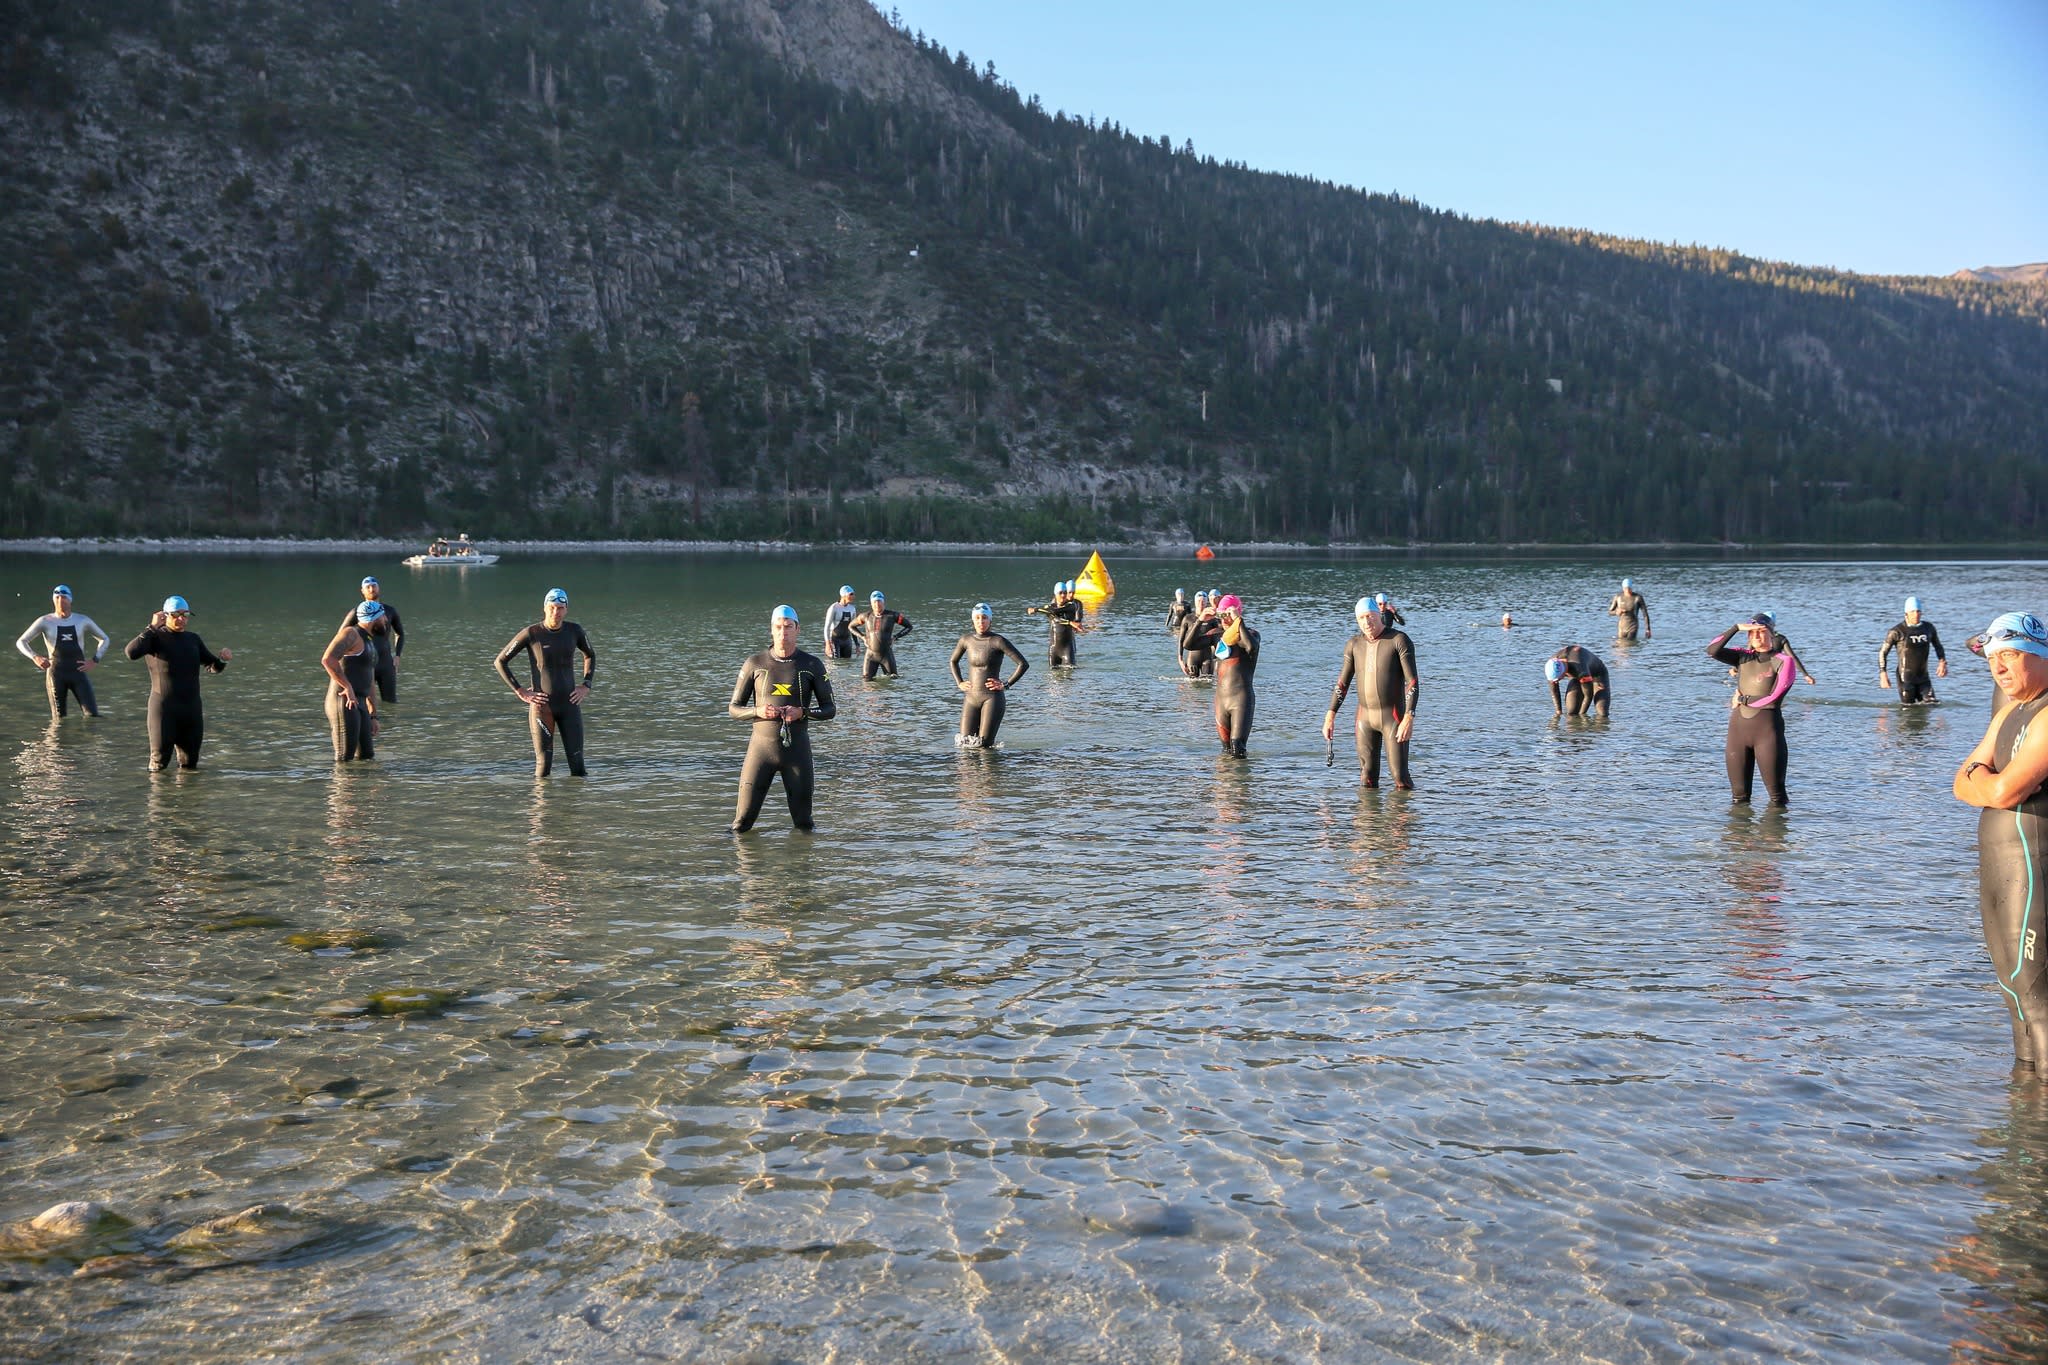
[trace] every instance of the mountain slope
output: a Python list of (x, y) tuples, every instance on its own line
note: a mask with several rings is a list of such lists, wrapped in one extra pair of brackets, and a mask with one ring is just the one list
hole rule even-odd
[(1186, 148), (1049, 115), (993, 75), (894, 31), (860, 0), (507, 0), (499, 5), (186, 1), (174, 11), (132, 0), (67, 15), (11, 0), (0, 119), (8, 143), (0, 273), (9, 311), (0, 382), (10, 500), (0, 530), (396, 530), (454, 519), (495, 533), (1067, 537), (1143, 525), (1203, 536), (1371, 539), (2038, 539), (2048, 522), (2042, 414), (2048, 407), (2048, 283), (1866, 279), (1701, 251), (1469, 220), (1400, 200), (1215, 163)]

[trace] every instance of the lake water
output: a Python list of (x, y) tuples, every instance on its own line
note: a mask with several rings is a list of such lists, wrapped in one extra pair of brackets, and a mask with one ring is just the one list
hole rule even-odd
[[(2010, 1035), (1979, 938), (1973, 814), (1950, 799), (1949, 776), (1988, 719), (1989, 674), (1961, 645), (1999, 610), (2048, 606), (2038, 564), (1439, 562), (1113, 560), (1120, 592), (1059, 674), (1024, 612), (1077, 558), (819, 556), (526, 558), (452, 574), (354, 558), (0, 557), (0, 590), (20, 631), (59, 578), (117, 639), (96, 679), (104, 715), (49, 726), (38, 676), (17, 656), (0, 701), (0, 1223), (90, 1198), (139, 1225), (114, 1260), (0, 1259), (0, 1358), (966, 1360), (2035, 1360), (2048, 1346), (2048, 1095), (2010, 1073)], [(726, 833), (746, 728), (723, 713), (739, 660), (765, 643), (769, 607), (797, 603), (808, 649), (836, 585), (881, 586), (915, 624), (893, 682), (835, 667), (839, 719), (817, 726), (819, 833), (793, 834), (776, 790), (754, 835)], [(1405, 607), (1423, 675), (1412, 793), (1360, 791), (1345, 729), (1332, 767), (1317, 731), (1357, 595), (1381, 587)], [(1702, 650), (1719, 628), (1769, 607), (1820, 681), (1789, 702), (1790, 813), (1731, 808), (1720, 763), (1728, 681)], [(586, 708), (590, 777), (535, 783), (523, 720), (489, 661), (558, 583), (599, 651), (599, 687)], [(316, 659), (365, 571), (379, 573), (411, 636), (377, 762), (334, 770)], [(144, 669), (117, 654), (167, 592), (192, 599), (195, 630), (236, 659), (205, 685), (209, 738), (198, 774), (146, 774)], [(1265, 638), (1249, 760), (1217, 755), (1207, 686), (1178, 679), (1162, 618), (1173, 587), (1236, 590)], [(1032, 659), (994, 755), (958, 751), (946, 655), (978, 598)], [(1902, 712), (1875, 686), (1877, 645), (1915, 591), (1952, 651), (1941, 706)], [(1591, 644), (1615, 672), (1611, 722), (1553, 722), (1540, 664), (1565, 641)], [(301, 1228), (196, 1257), (180, 1230), (261, 1203)], [(1654, 639), (1619, 649), (1603, 607), (1626, 571), (1652, 603)], [(361, 1012), (390, 992), (449, 992), (443, 1011)]]

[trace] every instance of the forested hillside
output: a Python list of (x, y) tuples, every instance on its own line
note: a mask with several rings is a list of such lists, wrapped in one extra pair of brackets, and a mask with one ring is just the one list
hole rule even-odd
[(1564, 230), (1476, 221), (1410, 201), (1219, 163), (1168, 137), (1059, 117), (964, 55), (892, 28), (860, 0), (104, 0), (86, 7), (0, 0), (0, 126), (7, 144), (0, 222), (2, 533), (398, 533), (458, 525), (480, 535), (1071, 538), (1154, 530), (1222, 541), (2042, 541), (2048, 531), (2048, 280), (1874, 279)]

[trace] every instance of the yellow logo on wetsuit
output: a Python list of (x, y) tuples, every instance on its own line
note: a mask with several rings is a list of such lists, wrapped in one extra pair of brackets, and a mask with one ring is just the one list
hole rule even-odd
[(785, 683), (777, 683), (773, 685), (772, 695), (779, 696), (788, 696), (792, 695), (792, 688), (793, 684)]

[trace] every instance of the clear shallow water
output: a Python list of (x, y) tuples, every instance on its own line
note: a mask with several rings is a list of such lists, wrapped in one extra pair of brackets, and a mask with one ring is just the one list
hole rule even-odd
[[(0, 1356), (910, 1359), (2032, 1359), (2048, 1348), (2048, 1097), (2008, 1075), (2009, 1037), (1978, 941), (1973, 816), (1948, 797), (1948, 776), (1987, 719), (1988, 674), (1960, 643), (1998, 610), (2043, 604), (2039, 566), (2003, 564), (1398, 564), (1117, 562), (1120, 595), (1063, 675), (1021, 611), (1074, 561), (916, 557), (761, 559), (547, 558), (440, 577), (352, 559), (0, 558), (18, 632), (60, 575), (121, 644), (167, 591), (190, 596), (207, 643), (236, 649), (231, 670), (207, 681), (207, 766), (188, 778), (144, 774), (142, 666), (110, 661), (96, 676), (105, 716), (48, 728), (38, 677), (18, 658), (0, 704), (0, 1221), (95, 1198), (162, 1236), (264, 1201), (321, 1218), (326, 1234), (284, 1253), (200, 1272), (174, 1259), (75, 1278), (63, 1262), (0, 1264)], [(841, 580), (881, 587), (917, 624), (893, 683), (838, 670), (841, 718), (818, 729), (820, 834), (794, 836), (775, 792), (755, 836), (725, 835), (745, 731), (722, 707), (777, 600), (817, 616)], [(1424, 678), (1412, 794), (1359, 792), (1348, 745), (1327, 768), (1318, 728), (1356, 595), (1388, 588), (1409, 612)], [(1719, 762), (1727, 687), (1704, 642), (1757, 606), (1771, 607), (1822, 684), (1794, 694), (1790, 814), (1731, 813)], [(534, 783), (522, 720), (488, 661), (558, 582), (601, 653), (586, 780)], [(372, 766), (332, 771), (316, 659), (363, 571), (379, 572), (412, 633), (398, 703)], [(1265, 642), (1250, 762), (1215, 756), (1205, 687), (1178, 681), (1160, 619), (1173, 586), (1241, 591)], [(978, 598), (1033, 659), (994, 755), (958, 754), (944, 656)], [(1919, 592), (1956, 656), (1940, 707), (1900, 713), (1874, 685), (1876, 646), (1905, 592)], [(1592, 644), (1615, 670), (1614, 720), (1553, 724), (1539, 664), (1567, 639)], [(1653, 603), (1656, 638), (1623, 653), (1600, 609), (1627, 570)], [(377, 990), (455, 991), (438, 1018), (351, 1014)], [(365, 951), (301, 951), (289, 938), (329, 930), (379, 935)]]

